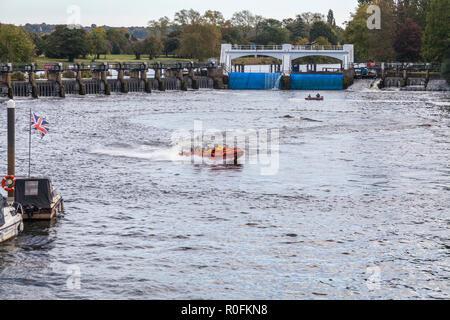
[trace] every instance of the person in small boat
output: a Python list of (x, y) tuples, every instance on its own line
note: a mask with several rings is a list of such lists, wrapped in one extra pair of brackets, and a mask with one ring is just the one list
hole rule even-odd
[(320, 94), (318, 92), (316, 95), (316, 98), (320, 98)]
[(309, 93), (308, 98), (311, 98), (311, 94), (310, 95)]

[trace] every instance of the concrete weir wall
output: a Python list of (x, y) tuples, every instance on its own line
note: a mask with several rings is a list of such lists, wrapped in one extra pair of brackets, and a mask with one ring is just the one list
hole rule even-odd
[(299, 74), (283, 75), (280, 73), (248, 73), (234, 72), (229, 74), (229, 89), (242, 89), (240, 90), (251, 89), (267, 90), (270, 89), (295, 90), (343, 90), (343, 74)]

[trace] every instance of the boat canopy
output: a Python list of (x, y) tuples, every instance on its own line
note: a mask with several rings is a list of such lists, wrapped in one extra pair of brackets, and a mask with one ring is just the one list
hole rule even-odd
[(25, 207), (32, 206), (36, 207), (40, 209), (46, 208), (50, 208), (52, 203), (53, 195), (53, 188), (51, 182), (49, 178), (32, 178), (17, 178), (15, 188), (15, 202), (19, 203)]

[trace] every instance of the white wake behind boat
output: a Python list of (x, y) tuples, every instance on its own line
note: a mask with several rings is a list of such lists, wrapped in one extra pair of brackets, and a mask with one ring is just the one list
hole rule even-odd
[(0, 243), (5, 241), (16, 236), (23, 231), (23, 226), (22, 213), (23, 213), (20, 205), (16, 207), (12, 205), (9, 205), (4, 197), (0, 196)]

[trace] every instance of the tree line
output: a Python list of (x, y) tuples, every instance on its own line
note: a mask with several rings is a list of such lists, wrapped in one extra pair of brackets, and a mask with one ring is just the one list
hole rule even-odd
[(202, 14), (192, 9), (185, 9), (175, 13), (174, 18), (163, 17), (148, 22), (148, 36), (144, 39), (139, 39), (134, 36), (125, 28), (110, 28), (106, 30), (102, 27), (91, 28), (89, 33), (85, 28), (74, 28), (64, 25), (57, 25), (50, 34), (41, 34), (34, 32), (28, 32), (24, 28), (11, 25), (0, 25), (0, 60), (7, 61), (31, 61), (34, 56), (44, 55), (49, 58), (63, 58), (72, 61), (77, 58), (85, 58), (89, 55), (94, 55), (97, 59), (103, 54), (133, 54), (138, 59), (147, 54), (149, 59), (162, 54), (204, 60), (210, 57), (218, 57), (221, 43), (244, 44), (258, 44), (265, 45), (289, 43), (298, 44), (316, 43), (325, 45), (342, 43), (344, 30), (335, 23), (333, 12), (330, 9), (327, 16), (317, 13), (308, 12), (299, 14), (294, 18), (279, 20), (264, 17), (254, 14), (247, 10), (237, 12), (229, 19), (225, 19), (221, 12), (209, 10)]
[[(358, 0), (358, 7), (345, 28), (344, 37), (346, 42), (355, 44), (355, 55), (357, 60), (364, 61), (388, 61), (411, 62), (423, 61), (432, 62), (442, 62), (450, 52), (449, 42), (450, 34), (450, 0), (380, 0), (374, 1)], [(371, 15), (367, 9), (372, 4), (377, 4), (381, 10), (380, 29), (367, 29), (367, 21)]]
[[(333, 11), (330, 9), (326, 15), (311, 12), (299, 13), (293, 18), (279, 20), (260, 16), (245, 10), (234, 13), (230, 19), (225, 19), (221, 12), (209, 10), (202, 14), (192, 9), (186, 9), (176, 12), (173, 18), (164, 17), (149, 21), (147, 26), (148, 34), (145, 39), (138, 39), (125, 28), (111, 28), (95, 27), (88, 30), (62, 25), (57, 26), (50, 34), (40, 34), (33, 32), (28, 32), (22, 27), (0, 24), (0, 61), (31, 61), (35, 55), (44, 55), (49, 58), (63, 58), (72, 61), (77, 58), (92, 55), (99, 59), (102, 54), (133, 54), (137, 60), (144, 55), (150, 59), (161, 54), (202, 60), (220, 55), (220, 43), (269, 45), (288, 43), (297, 45), (306, 44), (329, 45), (351, 43), (355, 44), (355, 57), (357, 61), (403, 61), (414, 62), (418, 61), (441, 62), (449, 58), (450, 18), (450, 0), (358, 0), (357, 8), (343, 28), (336, 24)], [(381, 29), (368, 29), (367, 22), (371, 15), (367, 11), (369, 4), (377, 4), (381, 10)]]

